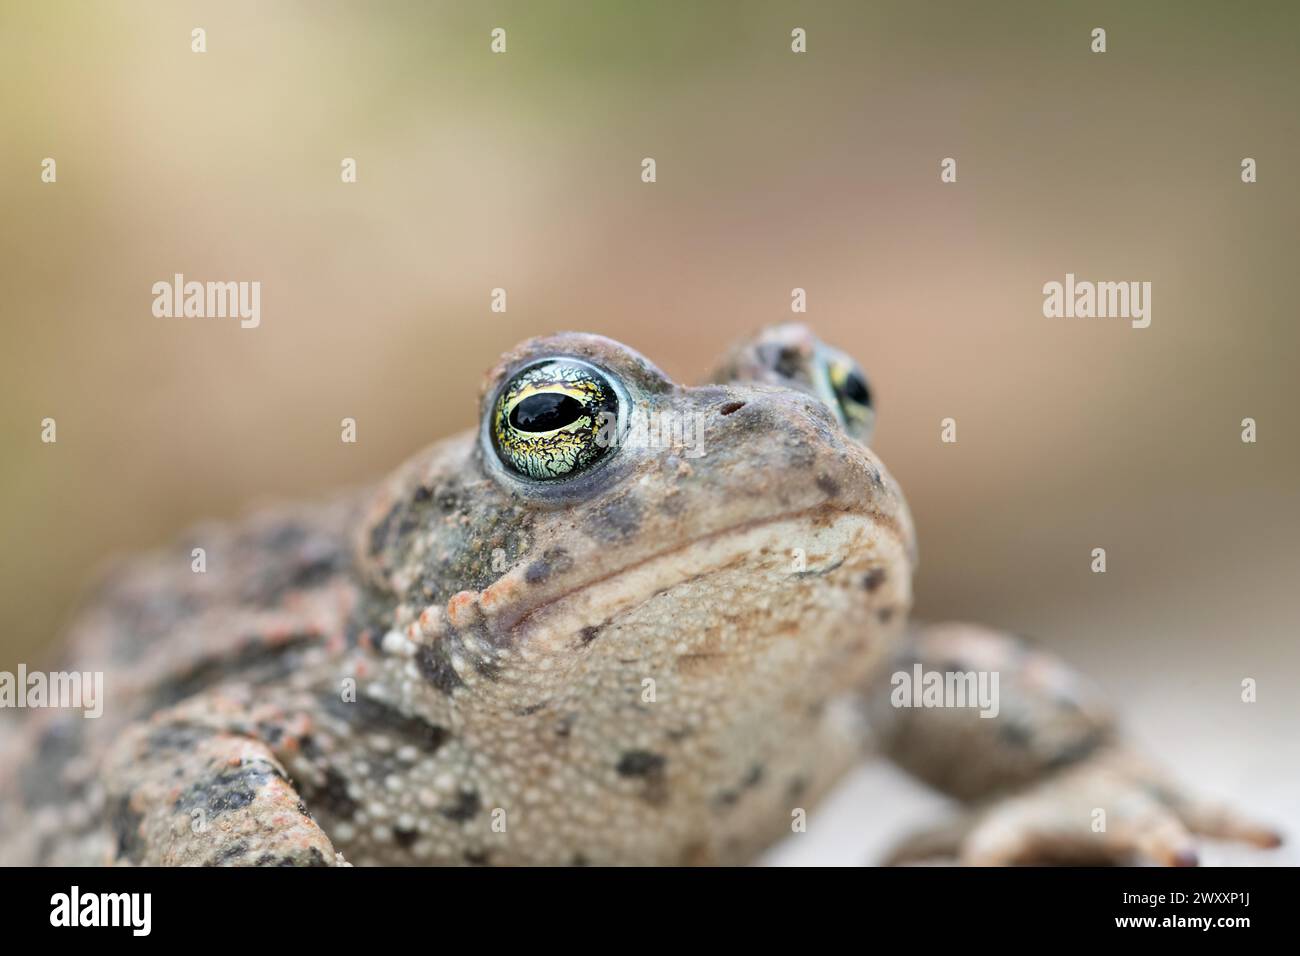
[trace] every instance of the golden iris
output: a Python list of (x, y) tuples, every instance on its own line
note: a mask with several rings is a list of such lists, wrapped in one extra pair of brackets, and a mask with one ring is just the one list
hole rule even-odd
[(491, 437), (500, 460), (512, 471), (535, 480), (556, 480), (584, 471), (611, 449), (618, 429), (619, 397), (611, 383), (595, 368), (578, 360), (550, 359), (525, 368), (508, 381), (499, 394), (492, 413)]

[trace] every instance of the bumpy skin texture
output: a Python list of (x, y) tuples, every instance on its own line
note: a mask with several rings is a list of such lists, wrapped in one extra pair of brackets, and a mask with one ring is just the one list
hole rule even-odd
[[(875, 738), (905, 767), (973, 803), (972, 817), (903, 846), (899, 860), (942, 852), (975, 862), (1012, 862), (1056, 855), (1116, 856), (1138, 850), (1157, 857), (1186, 833), (1170, 828), (1184, 802), (1117, 747), (1105, 715), (1076, 701), (1072, 683), (988, 631), (905, 635), (916, 549), (911, 519), (894, 480), (813, 389), (762, 364), (776, 352), (759, 336), (730, 353), (724, 384), (681, 387), (631, 350), (598, 336), (567, 334), (528, 341), (504, 357), (484, 382), (483, 421), (502, 383), (527, 364), (552, 354), (582, 359), (618, 378), (636, 411), (701, 422), (704, 445), (622, 446), (576, 478), (535, 482), (503, 470), (482, 427), (420, 453), (374, 489), (321, 506), (263, 512), (236, 527), (199, 528), (176, 546), (122, 567), (73, 626), (65, 666), (106, 672), (104, 717), (38, 711), (0, 758), (0, 863), (207, 864), (211, 865), (740, 863), (782, 836)], [(952, 712), (881, 712), (877, 685), (903, 659), (950, 659), (953, 653), (994, 661), (1005, 673), (1002, 707), (1018, 715), (1015, 732), (967, 726)], [(1154, 822), (1164, 841), (1090, 837), (1080, 794), (1117, 802), (1121, 832)], [(1272, 834), (1197, 807), (1202, 828), (1263, 841)], [(780, 341), (807, 335), (806, 362), (822, 354), (808, 331), (786, 325)], [(193, 547), (206, 549), (206, 573), (190, 570)], [(953, 773), (953, 754), (962, 753), (971, 773)], [(1067, 774), (1078, 775), (1067, 794), (1052, 789)]]

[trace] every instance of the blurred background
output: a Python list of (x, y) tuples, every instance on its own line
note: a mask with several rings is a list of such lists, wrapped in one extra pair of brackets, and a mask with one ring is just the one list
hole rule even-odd
[[(1295, 4), (613, 3), (44, 2), (0, 7), (0, 669), (42, 666), (92, 574), (114, 555), (160, 544), (197, 519), (235, 516), (257, 501), (314, 495), (375, 478), (433, 439), (474, 424), (480, 374), (519, 339), (563, 328), (600, 332), (633, 345), (682, 381), (701, 377), (730, 339), (790, 314), (791, 288), (807, 289), (809, 323), (864, 364), (879, 402), (876, 447), (908, 493), (921, 538), (917, 615), (975, 619), (1036, 636), (1091, 673), (1116, 700), (1139, 740), (1199, 787), (1283, 823), (1300, 843), (1299, 449), (1296, 309), (1300, 58)], [(837, 797), (858, 842), (825, 826), (778, 852), (776, 862), (862, 862), (897, 826), (926, 822), (942, 807), (888, 770), (870, 769)], [(1082, 279), (1151, 281), (1153, 324), (1142, 331), (1119, 319), (1044, 319), (1042, 285), (1070, 272)], [(245, 331), (236, 320), (154, 318), (152, 284), (180, 272), (189, 279), (261, 281), (262, 327)], [(870, 781), (895, 789), (890, 810), (863, 788)], [(358, 420), (358, 444), (338, 441), (343, 416)], [(1108, 573), (1089, 572), (1092, 548), (1107, 548)], [(1090, 30), (1105, 27), (1109, 52), (1090, 53)], [(958, 182), (939, 182), (942, 158), (958, 159)], [(939, 442), (943, 417), (957, 419), (958, 443)], [(492, 288), (508, 289), (508, 312), (489, 311)], [(490, 53), (492, 28), (507, 29), (507, 54)], [(1241, 183), (1240, 161), (1257, 159), (1259, 182)], [(1245, 416), (1258, 420), (1258, 444), (1239, 440)], [(57, 445), (39, 441), (44, 417), (57, 419)], [(793, 27), (807, 30), (807, 54), (789, 51)], [(641, 182), (642, 158), (656, 158), (658, 182)], [(357, 183), (339, 181), (344, 157), (357, 160)], [(43, 158), (57, 160), (57, 184), (41, 183)], [(1258, 702), (1240, 702), (1245, 677), (1258, 680)], [(193, 28), (206, 29), (207, 53), (190, 52)], [(1297, 862), (1293, 848), (1250, 860)]]

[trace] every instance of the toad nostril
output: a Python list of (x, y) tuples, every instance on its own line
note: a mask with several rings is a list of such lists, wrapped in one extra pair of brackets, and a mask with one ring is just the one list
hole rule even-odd
[(746, 403), (741, 401), (734, 401), (723, 405), (720, 409), (720, 413), (722, 416), (726, 416), (730, 415), (744, 407)]

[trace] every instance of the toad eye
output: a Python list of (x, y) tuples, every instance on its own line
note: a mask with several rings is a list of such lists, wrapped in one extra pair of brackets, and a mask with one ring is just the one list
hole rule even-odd
[(828, 358), (826, 365), (826, 375), (839, 412), (848, 431), (864, 442), (869, 440), (875, 419), (872, 395), (865, 376), (855, 362), (845, 356), (835, 355)]
[(613, 449), (621, 412), (619, 390), (606, 374), (584, 361), (565, 358), (546, 359), (522, 369), (504, 384), (494, 404), (490, 429), (494, 449), (503, 464), (517, 474), (535, 480), (547, 481), (571, 477), (589, 468)]

